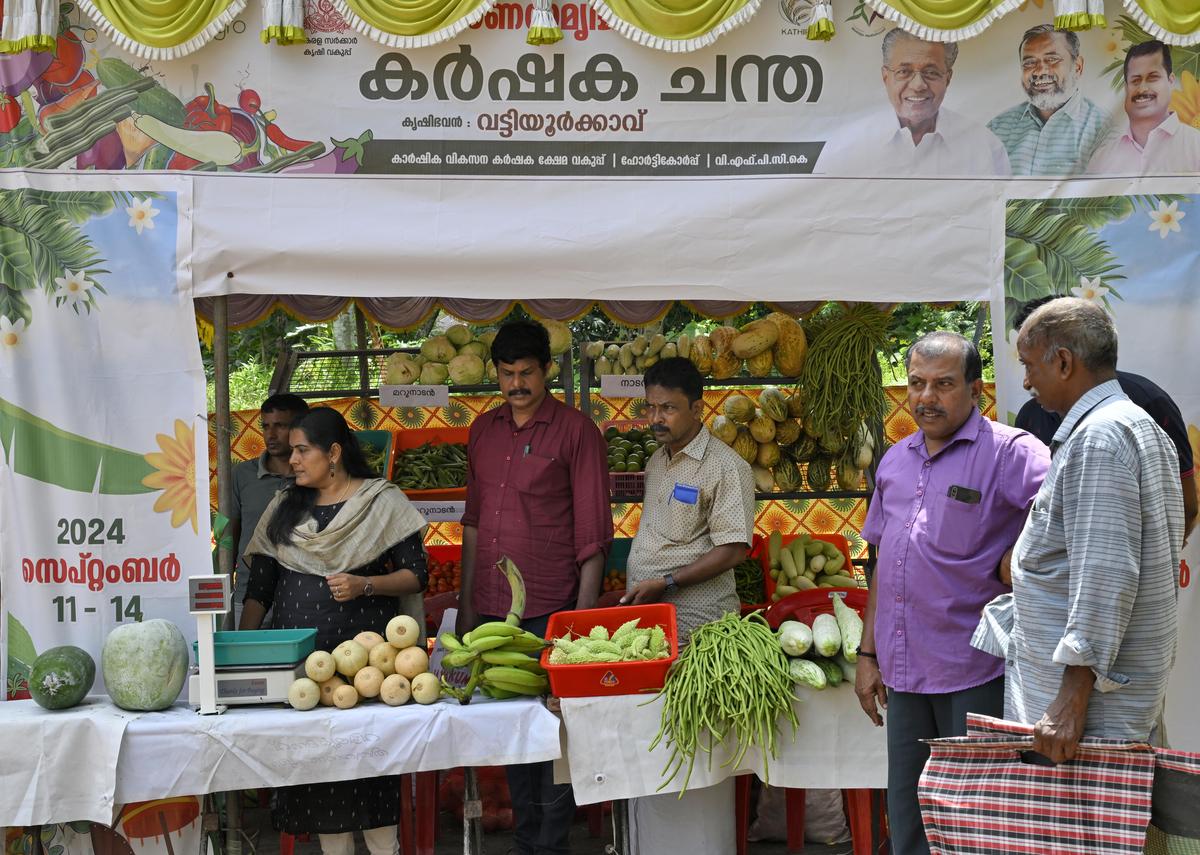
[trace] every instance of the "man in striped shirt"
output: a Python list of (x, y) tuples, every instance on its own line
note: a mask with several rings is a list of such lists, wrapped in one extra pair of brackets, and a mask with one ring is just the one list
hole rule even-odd
[(1042, 24), (1024, 32), (1019, 51), (1023, 86), (1028, 99), (993, 118), (987, 125), (1005, 146), (1014, 175), (1069, 175), (1082, 173), (1104, 136), (1107, 116), (1078, 90), (1084, 64), (1078, 37), (1074, 32), (1055, 30), (1052, 24)]
[(1146, 412), (1128, 400), (1116, 379), (1117, 335), (1110, 317), (1098, 303), (1065, 297), (1038, 308), (1021, 326), (1016, 349), (1025, 368), (1024, 385), (1043, 407), (1064, 416), (1051, 445), (1052, 463), (1013, 552), (1012, 577), (1015, 617), (1007, 657), (1005, 717), (1035, 725), (1034, 749), (1058, 763), (1072, 758), (1083, 735), (1148, 741), (1160, 714), (1176, 647), (1177, 568), (1183, 539), (1183, 507), (1176, 450), (1167, 436)]

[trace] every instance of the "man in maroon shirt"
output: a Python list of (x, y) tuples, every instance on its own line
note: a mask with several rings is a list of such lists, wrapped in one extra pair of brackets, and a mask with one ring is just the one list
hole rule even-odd
[[(523, 321), (502, 325), (490, 347), (505, 403), (477, 418), (471, 426), (468, 447), (467, 501), (463, 519), (462, 588), (457, 626), (460, 634), (488, 620), (502, 619), (510, 607), (510, 593), (504, 577), (493, 565), (505, 555), (519, 566), (527, 588), (524, 629), (543, 636), (550, 614), (567, 609), (594, 607), (599, 596), (605, 560), (614, 535), (608, 489), (607, 447), (602, 435), (590, 418), (547, 394), (546, 381), (551, 358), (548, 331), (538, 323)], [(552, 762), (506, 767), (515, 820), (514, 839), (517, 855), (558, 855), (569, 852), (569, 831), (575, 808), (570, 785), (554, 785)]]

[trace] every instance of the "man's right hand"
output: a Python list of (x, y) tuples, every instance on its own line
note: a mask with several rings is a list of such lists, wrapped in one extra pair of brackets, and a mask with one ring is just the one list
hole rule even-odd
[(859, 656), (856, 663), (855, 691), (863, 710), (876, 726), (883, 726), (883, 719), (881, 713), (887, 707), (887, 690), (883, 683), (876, 660), (863, 656)]

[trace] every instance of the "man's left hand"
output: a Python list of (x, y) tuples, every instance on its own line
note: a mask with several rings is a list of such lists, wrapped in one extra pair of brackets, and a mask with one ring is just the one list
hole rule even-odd
[(1060, 704), (1057, 700), (1034, 726), (1033, 750), (1044, 755), (1057, 764), (1074, 758), (1084, 729), (1087, 713), (1086, 705), (1079, 711), (1071, 705)]
[(624, 605), (639, 605), (658, 602), (662, 597), (667, 585), (665, 577), (646, 579), (637, 584), (627, 592), (620, 602)]

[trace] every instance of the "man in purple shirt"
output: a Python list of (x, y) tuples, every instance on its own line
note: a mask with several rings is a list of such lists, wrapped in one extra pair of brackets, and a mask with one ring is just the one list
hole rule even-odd
[[(552, 612), (596, 606), (605, 562), (614, 535), (608, 488), (607, 447), (601, 432), (587, 415), (556, 400), (545, 388), (551, 358), (548, 332), (539, 323), (520, 321), (502, 325), (490, 347), (505, 403), (476, 418), (469, 432), (467, 494), (463, 525), (462, 589), (456, 630), (461, 634), (488, 620), (503, 620), (512, 600), (507, 584), (494, 565), (502, 556), (512, 559), (521, 570), (528, 592), (522, 627), (542, 637)], [(555, 785), (552, 762), (509, 766), (506, 770), (514, 812), (514, 840), (516, 855), (565, 855), (575, 806), (570, 784)]]
[(1009, 588), (1008, 558), (1050, 462), (1047, 448), (1030, 434), (983, 418), (977, 407), (982, 387), (980, 356), (972, 341), (949, 332), (933, 332), (915, 341), (906, 354), (909, 408), (920, 430), (892, 447), (881, 460), (862, 536), (878, 548), (857, 667), (856, 692), (865, 712), (877, 726), (882, 725), (881, 706), (887, 710), (888, 805), (893, 851), (901, 855), (929, 852), (917, 800), (917, 781), (930, 752), (920, 740), (964, 735), (967, 712), (1003, 717), (1003, 661), (969, 646), (984, 605)]

